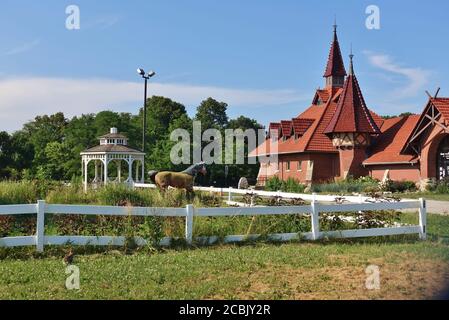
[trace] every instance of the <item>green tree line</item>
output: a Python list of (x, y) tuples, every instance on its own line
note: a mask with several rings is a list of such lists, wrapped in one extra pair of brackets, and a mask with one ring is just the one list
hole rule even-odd
[[(24, 124), (22, 129), (10, 134), (0, 130), (0, 179), (18, 180), (23, 179), (41, 179), (67, 181), (81, 176), (81, 163), (80, 152), (99, 143), (98, 137), (108, 133), (111, 127), (115, 127), (129, 138), (129, 145), (134, 148), (141, 149), (142, 133), (143, 107), (137, 115), (108, 111), (103, 111), (96, 114), (84, 114), (68, 120), (62, 112), (51, 115), (37, 116), (34, 120)], [(259, 129), (263, 128), (257, 121), (243, 116), (230, 120), (227, 114), (227, 104), (210, 98), (203, 101), (197, 108), (196, 115), (192, 118), (188, 116), (185, 106), (168, 98), (153, 95), (147, 102), (146, 169), (167, 170), (183, 170), (187, 165), (173, 165), (170, 160), (170, 150), (176, 142), (170, 141), (170, 133), (175, 129), (180, 128), (185, 129), (191, 133), (194, 120), (201, 121), (203, 130), (214, 127), (222, 132), (227, 129)], [(258, 171), (258, 165), (229, 165), (228, 183), (235, 185), (240, 177), (256, 178)], [(208, 176), (199, 178), (198, 182), (205, 185), (215, 185), (219, 186), (225, 184), (225, 166), (213, 164), (208, 169)], [(245, 156), (248, 151), (245, 147)]]

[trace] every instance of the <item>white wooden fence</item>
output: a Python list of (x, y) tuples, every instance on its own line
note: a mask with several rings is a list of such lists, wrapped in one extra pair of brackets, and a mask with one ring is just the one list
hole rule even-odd
[[(219, 188), (210, 186), (212, 187), (194, 187), (194, 191), (199, 191), (215, 193), (226, 194), (228, 198), (228, 201), (232, 201), (232, 197), (237, 194), (239, 195), (254, 194), (263, 197), (280, 197), (286, 199), (296, 199), (300, 198), (307, 201), (328, 202), (335, 202), (335, 198), (340, 196), (335, 195), (307, 194), (290, 193), (278, 191), (273, 192), (269, 191), (256, 190), (228, 188)], [(374, 199), (361, 195), (356, 196), (343, 196), (345, 202), (352, 203), (363, 203)], [(136, 188), (149, 188), (154, 189), (157, 185), (149, 184), (136, 183), (132, 185)], [(412, 201), (417, 201), (410, 199), (401, 199), (405, 202)]]
[[(0, 247), (35, 246), (40, 253), (44, 250), (44, 245), (96, 245), (103, 246), (108, 245), (119, 246), (124, 245), (126, 238), (109, 236), (48, 236), (44, 234), (46, 214), (59, 215), (91, 215), (114, 216), (148, 216), (171, 217), (182, 217), (186, 218), (185, 229), (185, 239), (187, 243), (192, 244), (193, 240), (194, 217), (241, 216), (282, 215), (311, 215), (311, 232), (303, 233), (275, 234), (268, 235), (268, 239), (274, 241), (286, 241), (303, 239), (308, 240), (317, 240), (324, 237), (335, 238), (348, 238), (395, 235), (404, 234), (418, 234), (422, 240), (426, 239), (426, 203), (424, 199), (417, 201), (389, 203), (375, 203), (353, 204), (325, 205), (312, 201), (311, 205), (274, 207), (252, 207), (196, 208), (189, 204), (184, 208), (126, 207), (96, 206), (64, 205), (46, 204), (45, 201), (40, 201), (36, 204), (0, 206), (0, 216), (28, 214), (36, 214), (37, 223), (36, 236), (27, 236), (0, 238)], [(419, 225), (385, 228), (332, 231), (321, 232), (319, 226), (320, 213), (341, 212), (352, 212), (386, 210), (412, 209), (413, 208), (419, 209)], [(224, 237), (223, 242), (228, 243), (257, 239), (261, 235), (238, 235)], [(219, 241), (219, 237), (199, 237), (194, 240), (202, 244), (212, 244)], [(171, 238), (163, 238), (160, 245), (165, 246), (170, 245)], [(138, 245), (145, 245), (147, 240), (140, 238), (134, 239)]]

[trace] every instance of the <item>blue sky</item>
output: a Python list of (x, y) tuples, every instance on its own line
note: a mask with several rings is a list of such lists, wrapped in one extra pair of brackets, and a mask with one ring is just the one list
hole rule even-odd
[[(426, 101), (424, 90), (434, 91), (441, 86), (441, 95), (449, 96), (449, 66), (447, 55), (449, 44), (449, 4), (447, 0), (419, 1), (313, 1), (235, 0), (219, 1), (207, 0), (175, 1), (143, 0), (121, 1), (1, 0), (0, 8), (0, 130), (14, 131), (38, 114), (62, 111), (69, 116), (106, 109), (136, 113), (142, 99), (142, 85), (134, 70), (140, 66), (157, 71), (149, 93), (164, 95), (185, 104), (191, 116), (202, 99), (210, 96), (229, 103), (229, 115), (233, 117), (243, 114), (266, 124), (270, 121), (292, 118), (309, 106), (315, 89), (324, 84), (323, 74), (332, 36), (333, 19), (337, 16), (340, 43), (347, 66), (351, 42), (355, 56), (355, 70), (369, 107), (380, 114), (398, 114), (405, 111), (420, 112)], [(81, 30), (65, 29), (66, 7), (73, 4), (79, 6), (81, 14)], [(365, 27), (366, 7), (373, 4), (380, 8), (381, 30), (369, 30)]]

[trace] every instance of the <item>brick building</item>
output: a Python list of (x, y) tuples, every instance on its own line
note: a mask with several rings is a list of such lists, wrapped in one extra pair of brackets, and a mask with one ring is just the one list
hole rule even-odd
[(409, 180), (417, 182), (426, 182), (430, 179), (441, 179), (449, 175), (449, 99), (429, 96), (429, 100), (422, 114), (403, 117), (397, 117), (385, 120), (367, 107), (354, 70), (352, 53), (348, 72), (346, 72), (339, 44), (335, 25), (333, 39), (325, 72), (325, 88), (316, 90), (310, 107), (293, 119), (270, 123), (268, 130), (267, 140), (250, 153), (250, 157), (269, 155), (272, 141), (277, 141), (278, 163), (262, 162), (258, 178), (259, 183), (263, 183), (267, 178), (277, 176), (284, 180), (291, 177), (305, 183), (320, 182), (343, 179), (349, 176), (357, 177), (369, 175), (381, 180), (387, 177), (393, 180)]

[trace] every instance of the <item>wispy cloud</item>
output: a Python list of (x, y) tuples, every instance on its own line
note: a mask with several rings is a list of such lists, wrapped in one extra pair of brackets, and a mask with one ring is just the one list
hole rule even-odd
[[(384, 78), (397, 85), (392, 94), (396, 99), (400, 99), (414, 97), (422, 92), (427, 84), (429, 83), (429, 79), (431, 72), (422, 68), (416, 67), (405, 67), (395, 62), (389, 55), (376, 53), (369, 51), (365, 51), (365, 53), (372, 65), (388, 73), (383, 75)], [(394, 78), (399, 76), (400, 79)]]
[[(60, 78), (30, 77), (28, 78), (12, 78), (0, 79), (0, 89), (2, 93), (0, 101), (0, 130), (12, 131), (21, 128), (23, 123), (34, 118), (37, 114), (49, 114), (61, 111), (70, 117), (84, 113), (94, 113), (106, 109), (120, 111), (136, 112), (141, 103), (143, 87), (141, 82), (129, 82), (104, 79), (74, 79)], [(237, 89), (208, 86), (200, 86), (170, 83), (152, 83), (149, 89), (151, 95), (158, 95), (165, 96), (182, 103), (189, 107), (197, 106), (200, 102), (208, 97), (227, 102), (231, 108), (238, 108), (239, 113), (245, 114), (245, 110), (250, 111), (249, 115), (254, 117), (259, 112), (259, 108), (269, 108), (292, 103), (301, 102), (310, 97), (305, 96), (294, 90), (265, 90)], [(23, 88), (27, 88), (25, 95)]]
[(40, 39), (34, 39), (33, 41), (27, 42), (20, 45), (5, 52), (4, 55), (7, 56), (15, 55), (27, 52), (31, 50), (40, 44)]
[(119, 16), (115, 15), (111, 15), (109, 16), (105, 16), (99, 17), (93, 20), (88, 21), (82, 24), (81, 26), (81, 30), (88, 29), (97, 29), (104, 30), (112, 27), (121, 21), (123, 19)]

